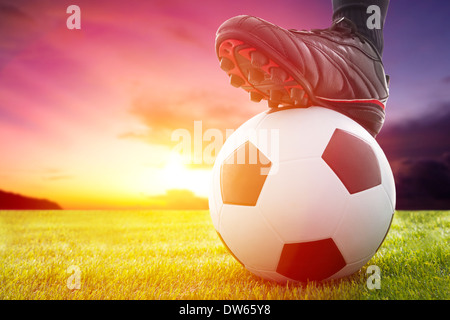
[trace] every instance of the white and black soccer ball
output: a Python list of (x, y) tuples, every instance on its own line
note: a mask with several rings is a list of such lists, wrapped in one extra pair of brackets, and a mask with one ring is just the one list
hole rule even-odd
[(229, 137), (218, 154), (213, 169), (211, 190), (209, 201), (212, 222), (220, 238), (235, 258), (247, 269), (258, 276), (280, 282), (334, 279), (353, 274), (368, 262), (381, 245), (390, 227), (395, 207), (395, 184), (390, 166), (382, 150), (374, 138), (361, 126), (346, 116), (331, 110), (319, 107), (310, 107), (305, 109), (295, 108), (264, 112), (247, 121)]

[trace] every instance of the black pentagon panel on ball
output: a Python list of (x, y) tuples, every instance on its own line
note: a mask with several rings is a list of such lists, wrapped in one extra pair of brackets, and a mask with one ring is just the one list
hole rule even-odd
[(333, 134), (326, 148), (323, 153), (322, 158), (334, 172), (344, 185), (350, 194), (352, 194), (366, 190), (381, 184), (381, 172), (378, 160), (371, 146), (366, 142), (360, 138), (342, 129), (336, 129)]
[(248, 206), (255, 206), (271, 166), (270, 160), (251, 142), (247, 141), (233, 152), (221, 165), (220, 178), (221, 191), (222, 199), (224, 204), (230, 204)]
[(344, 259), (338, 248), (332, 239), (328, 238), (322, 240), (298, 243), (289, 243), (284, 245), (276, 271), (280, 274), (297, 281), (303, 282), (310, 281), (319, 281), (328, 278), (343, 268), (346, 264)]

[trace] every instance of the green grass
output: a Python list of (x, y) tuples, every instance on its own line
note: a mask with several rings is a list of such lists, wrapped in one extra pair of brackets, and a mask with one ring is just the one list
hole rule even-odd
[[(450, 211), (412, 212), (397, 212), (390, 231), (382, 247), (361, 271), (347, 278), (324, 283), (316, 282), (281, 285), (255, 277), (234, 260), (221, 243), (211, 224), (208, 211), (36, 211), (0, 211), (0, 299), (449, 299), (449, 241)], [(367, 289), (367, 265), (377, 265), (381, 271), (381, 288), (372, 290)], [(80, 271), (81, 289), (67, 289), (67, 279), (73, 275), (66, 270), (71, 266), (77, 266)]]

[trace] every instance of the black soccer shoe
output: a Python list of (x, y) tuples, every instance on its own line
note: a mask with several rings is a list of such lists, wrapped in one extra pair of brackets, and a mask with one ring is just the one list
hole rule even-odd
[(378, 134), (384, 122), (385, 114), (385, 106), (388, 96), (388, 82), (380, 55), (370, 41), (356, 31), (354, 23), (345, 18), (337, 19), (329, 29), (314, 29), (310, 31), (287, 30), (259, 18), (244, 15), (229, 19), (219, 27), (216, 37), (216, 52), (220, 62), (220, 66), (228, 75), (233, 86), (240, 87), (249, 92), (252, 101), (267, 100), (270, 108), (282, 106), (297, 107), (321, 106), (335, 110), (348, 116), (363, 126), (374, 136)]

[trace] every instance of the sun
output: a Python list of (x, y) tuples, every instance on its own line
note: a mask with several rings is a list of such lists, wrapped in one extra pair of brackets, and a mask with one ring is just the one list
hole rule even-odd
[(210, 182), (210, 170), (202, 169), (191, 169), (186, 166), (185, 160), (178, 152), (172, 152), (169, 157), (167, 162), (162, 170), (162, 176), (166, 190), (171, 189), (188, 189), (201, 196), (207, 196)]
[(142, 167), (136, 170), (128, 180), (130, 187), (128, 194), (140, 194), (141, 196), (160, 195), (167, 193), (168, 190), (177, 189), (183, 189), (192, 191), (196, 195), (200, 197), (208, 197), (211, 180), (211, 168), (199, 168), (192, 169), (183, 157), (178, 152), (172, 151), (164, 156), (166, 160), (159, 165)]
[(187, 169), (185, 165), (181, 156), (177, 152), (172, 152), (169, 157), (167, 162), (163, 169), (163, 174), (165, 178), (166, 182), (174, 184), (185, 183), (187, 179)]

